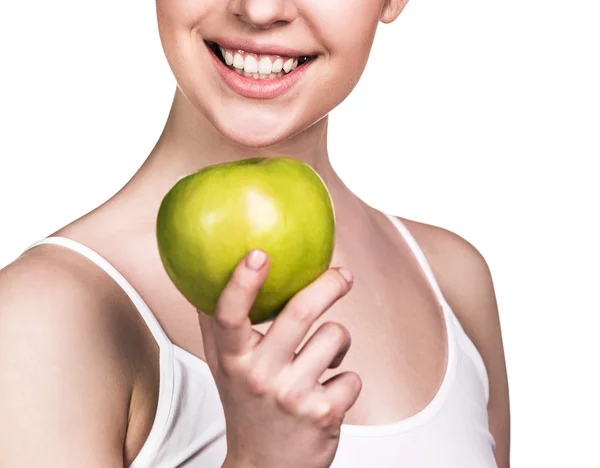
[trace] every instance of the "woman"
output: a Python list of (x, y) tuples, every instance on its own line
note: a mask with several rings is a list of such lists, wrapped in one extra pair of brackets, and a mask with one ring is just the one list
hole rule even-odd
[[(192, 2), (157, 0), (159, 30), (165, 53), (178, 84), (165, 130), (143, 166), (122, 190), (104, 204), (36, 244), (0, 273), (0, 467), (22, 467), (261, 467), (509, 467), (509, 414), (507, 382), (499, 320), (491, 278), (485, 261), (468, 242), (446, 230), (381, 213), (355, 196), (334, 172), (327, 155), (327, 114), (349, 95), (365, 67), (378, 23), (395, 21), (408, 0), (216, 0)], [(210, 318), (186, 302), (166, 276), (158, 255), (155, 236), (156, 213), (164, 194), (182, 177), (209, 165), (255, 156), (288, 155), (311, 164), (327, 184), (336, 209), (337, 228), (333, 267), (293, 298), (274, 322), (251, 326), (246, 314), (268, 272), (268, 259), (254, 251), (241, 261), (222, 294), (215, 318)]]

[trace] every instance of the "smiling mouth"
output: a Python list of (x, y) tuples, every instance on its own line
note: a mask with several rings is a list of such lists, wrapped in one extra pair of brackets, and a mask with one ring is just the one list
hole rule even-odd
[(316, 56), (308, 56), (290, 57), (266, 54), (258, 54), (237, 50), (227, 49), (212, 41), (204, 41), (213, 54), (227, 67), (244, 76), (260, 80), (267, 79), (274, 79), (293, 73), (297, 69), (304, 66), (308, 63), (316, 58)]

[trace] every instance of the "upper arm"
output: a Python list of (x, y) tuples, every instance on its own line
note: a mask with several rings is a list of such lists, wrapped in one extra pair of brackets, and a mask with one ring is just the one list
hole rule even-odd
[(427, 257), (447, 301), (453, 309), (463, 328), (480, 353), (485, 364), (489, 380), (490, 391), (488, 405), (488, 416), (490, 431), (496, 443), (495, 457), (499, 468), (509, 468), (510, 438), (510, 417), (508, 383), (501, 328), (496, 298), (490, 270), (486, 261), (476, 248), (460, 236), (441, 228), (425, 225), (418, 225), (413, 228), (411, 222), (411, 230), (417, 239)]
[(123, 445), (127, 424), (128, 405), (130, 389), (107, 325), (99, 305), (87, 297), (77, 278), (56, 269), (44, 268), (35, 270), (19, 264), (20, 260), (0, 272), (0, 415), (0, 466), (7, 468), (18, 467), (123, 467)]

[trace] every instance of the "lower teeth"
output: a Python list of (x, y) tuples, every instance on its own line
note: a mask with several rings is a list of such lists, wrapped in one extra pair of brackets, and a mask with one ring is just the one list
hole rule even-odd
[(283, 70), (277, 73), (272, 73), (268, 75), (257, 73), (249, 73), (237, 68), (230, 66), (227, 67), (233, 70), (240, 75), (259, 80), (267, 79), (271, 79), (278, 78), (285, 75), (285, 73)]

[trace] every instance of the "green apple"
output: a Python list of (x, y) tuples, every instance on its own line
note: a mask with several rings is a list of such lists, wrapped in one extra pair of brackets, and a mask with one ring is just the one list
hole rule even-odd
[(157, 221), (157, 238), (160, 257), (170, 279), (187, 300), (199, 310), (208, 315), (214, 315), (219, 296), (239, 262), (253, 249), (261, 249), (270, 256), (270, 267), (267, 279), (259, 292), (249, 315), (252, 323), (260, 323), (273, 318), (281, 311), (290, 298), (327, 270), (332, 259), (335, 240), (335, 217), (333, 204), (328, 190), (320, 177), (308, 164), (289, 157), (253, 158), (209, 166), (178, 181), (165, 196), (159, 209)]

